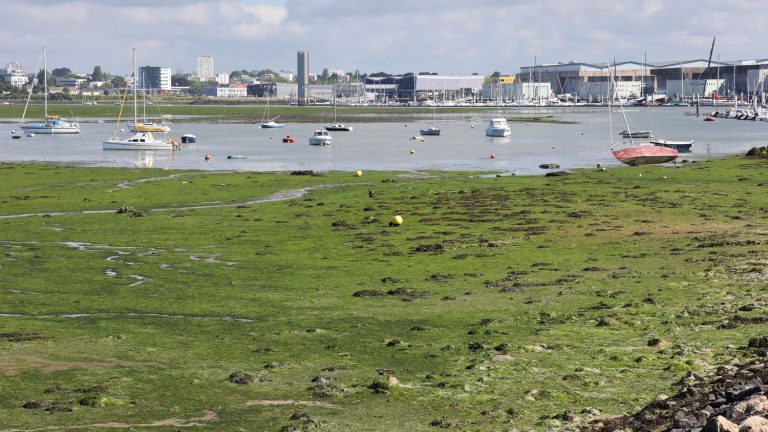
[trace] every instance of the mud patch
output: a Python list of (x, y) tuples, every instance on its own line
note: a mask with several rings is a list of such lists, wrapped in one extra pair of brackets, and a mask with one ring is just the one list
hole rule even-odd
[(46, 339), (46, 337), (33, 333), (11, 332), (5, 333), (0, 333), (0, 341), (15, 342), (25, 342), (29, 341), (42, 340)]
[(74, 369), (81, 369), (101, 367), (123, 367), (146, 366), (160, 368), (166, 368), (166, 365), (156, 362), (129, 361), (111, 358), (103, 359), (92, 359), (89, 361), (64, 361), (48, 359), (36, 356), (9, 356), (7, 357), (0, 357), (0, 374), (7, 376), (13, 376), (30, 369), (37, 369), (45, 373)]
[(186, 419), (174, 418), (159, 420), (149, 423), (136, 424), (116, 423), (107, 423), (83, 425), (55, 426), (51, 426), (34, 429), (8, 429), (0, 430), (0, 432), (33, 432), (49, 430), (71, 430), (84, 429), (88, 430), (105, 429), (129, 429), (145, 427), (185, 427), (204, 426), (211, 422), (217, 421), (218, 417), (215, 412), (206, 410), (204, 416)]
[(253, 400), (245, 402), (245, 407), (254, 406), (269, 406), (292, 405), (297, 405), (319, 407), (333, 409), (341, 409), (341, 406), (325, 402), (315, 401), (287, 400)]

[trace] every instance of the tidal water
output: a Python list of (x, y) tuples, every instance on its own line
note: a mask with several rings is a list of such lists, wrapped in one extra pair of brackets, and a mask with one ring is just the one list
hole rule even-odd
[[(186, 133), (197, 135), (197, 142), (176, 151), (108, 151), (102, 149), (102, 141), (110, 137), (115, 129), (114, 122), (81, 122), (81, 134), (74, 135), (24, 137), (12, 140), (10, 130), (20, 128), (10, 121), (0, 126), (5, 136), (0, 139), (0, 162), (49, 161), (95, 166), (144, 167), (183, 169), (254, 171), (330, 170), (476, 170), (524, 174), (545, 174), (538, 166), (545, 163), (559, 164), (562, 169), (621, 165), (610, 153), (611, 144), (620, 145), (622, 141), (617, 134), (626, 128), (620, 111), (613, 111), (613, 134), (610, 130), (607, 108), (558, 108), (535, 112), (512, 109), (471, 114), (445, 114), (437, 116), (436, 123), (442, 130), (442, 136), (426, 136), (423, 141), (410, 139), (419, 134), (419, 129), (430, 125), (421, 120), (390, 122), (348, 122), (355, 130), (351, 132), (332, 132), (333, 145), (323, 147), (311, 146), (307, 142), (313, 131), (328, 123), (288, 123), (283, 129), (260, 129), (257, 124), (178, 122), (171, 124), (175, 138)], [(762, 122), (718, 119), (714, 122), (704, 122), (701, 117), (686, 116), (687, 107), (645, 107), (625, 109), (632, 130), (652, 130), (655, 138), (674, 140), (695, 139), (691, 153), (681, 153), (679, 160), (699, 160), (734, 154), (743, 154), (753, 146), (765, 146), (768, 141), (768, 123)], [(570, 124), (511, 122), (512, 136), (492, 139), (484, 134), (488, 120), (495, 116), (517, 117), (526, 115), (534, 116), (551, 115), (558, 119), (575, 122)], [(296, 137), (296, 143), (282, 143), (281, 138), (287, 135)], [(230, 155), (241, 155), (244, 159), (226, 159)]]

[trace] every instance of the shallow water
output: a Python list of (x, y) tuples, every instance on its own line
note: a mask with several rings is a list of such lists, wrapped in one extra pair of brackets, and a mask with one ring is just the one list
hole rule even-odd
[[(181, 169), (263, 171), (311, 170), (414, 170), (433, 169), (456, 170), (489, 170), (507, 173), (542, 174), (546, 171), (537, 167), (543, 163), (557, 163), (564, 169), (620, 165), (610, 153), (611, 141), (607, 110), (598, 108), (560, 108), (534, 113), (512, 109), (472, 114), (445, 114), (437, 116), (437, 124), (442, 130), (442, 136), (425, 137), (425, 141), (411, 140), (427, 124), (421, 121), (349, 123), (354, 127), (354, 132), (332, 132), (333, 142), (329, 147), (308, 146), (309, 135), (324, 124), (300, 123), (288, 124), (283, 129), (260, 129), (257, 124), (196, 123), (172, 123), (174, 137), (189, 132), (197, 136), (197, 143), (187, 144), (179, 151), (107, 151), (102, 149), (102, 141), (113, 135), (114, 123), (82, 123), (80, 135), (22, 137), (19, 141), (11, 138), (10, 129), (19, 129), (17, 124), (4, 124), (5, 138), (0, 139), (0, 161), (51, 161), (99, 166), (146, 167)], [(703, 122), (701, 117), (684, 116), (688, 107), (627, 108), (631, 129), (652, 129), (655, 138), (675, 140), (694, 139), (693, 152), (681, 154), (678, 159), (698, 160), (732, 154), (743, 154), (751, 147), (764, 145), (768, 134), (768, 123), (720, 119), (714, 122)], [(484, 137), (484, 131), (489, 118), (498, 115), (510, 117), (525, 115), (552, 115), (559, 119), (577, 122), (573, 124), (528, 123), (510, 122), (513, 136), (502, 138)], [(613, 140), (616, 145), (621, 143), (618, 133), (625, 128), (620, 111), (613, 114)], [(280, 138), (286, 135), (296, 136), (296, 143), (282, 143)], [(227, 159), (228, 155), (244, 155), (245, 159)], [(206, 153), (212, 157), (210, 161), (205, 160)]]

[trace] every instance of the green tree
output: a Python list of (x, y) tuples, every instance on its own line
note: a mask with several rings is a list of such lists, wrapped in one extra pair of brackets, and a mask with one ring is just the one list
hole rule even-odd
[(329, 78), (329, 72), (328, 68), (324, 68), (322, 71), (321, 75), (317, 78), (322, 82), (327, 82)]
[(101, 68), (98, 64), (97, 66), (95, 66), (91, 76), (92, 81), (104, 81), (105, 79), (104, 73), (102, 72)]
[(502, 74), (498, 71), (494, 71), (490, 76), (490, 77), (495, 78), (499, 78), (501, 75)]
[(111, 83), (113, 87), (117, 89), (121, 89), (125, 87), (127, 83), (125, 79), (121, 76), (116, 76), (112, 78)]
[(188, 74), (174, 74), (171, 78), (172, 86), (179, 87), (188, 87), (190, 84), (190, 75)]
[(52, 70), (51, 73), (54, 77), (60, 78), (64, 78), (69, 76), (73, 72), (68, 68), (65, 67), (61, 68), (57, 68)]

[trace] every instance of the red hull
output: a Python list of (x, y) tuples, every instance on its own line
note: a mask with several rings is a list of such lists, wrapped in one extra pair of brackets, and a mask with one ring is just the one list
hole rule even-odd
[(672, 161), (677, 158), (678, 152), (676, 149), (664, 147), (656, 146), (650, 143), (645, 143), (638, 145), (624, 148), (616, 150), (612, 150), (613, 155), (622, 163), (633, 166), (655, 164), (659, 164)]

